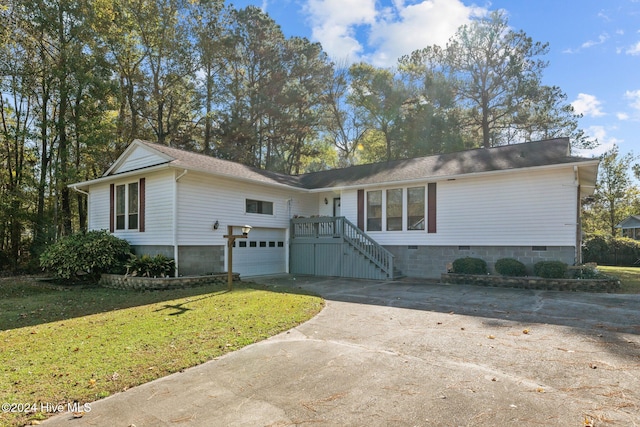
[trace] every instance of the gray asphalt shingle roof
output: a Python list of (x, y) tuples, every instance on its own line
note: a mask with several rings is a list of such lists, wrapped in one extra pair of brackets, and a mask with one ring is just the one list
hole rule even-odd
[(174, 159), (168, 162), (172, 165), (207, 172), (272, 184), (282, 184), (307, 189), (316, 189), (336, 187), (344, 187), (437, 178), (469, 174), (582, 162), (595, 160), (570, 155), (570, 146), (568, 137), (503, 146), (487, 149), (483, 148), (431, 156), (355, 166), (294, 176), (257, 169), (237, 163), (144, 141), (140, 142)]
[(158, 151), (174, 159), (169, 162), (173, 166), (180, 168), (194, 169), (199, 171), (228, 176), (235, 177), (272, 184), (282, 184), (296, 187), (300, 187), (299, 177), (269, 171), (248, 166), (238, 163), (213, 157), (206, 155), (174, 148), (164, 145), (140, 140), (137, 141)]
[(628, 228), (640, 228), (640, 215), (631, 215), (615, 226), (617, 228), (627, 229)]

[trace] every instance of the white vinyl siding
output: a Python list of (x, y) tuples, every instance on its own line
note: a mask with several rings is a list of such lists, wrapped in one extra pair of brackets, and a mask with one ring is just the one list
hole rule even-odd
[[(379, 244), (387, 245), (494, 246), (498, 245), (519, 246), (575, 246), (576, 236), (577, 190), (572, 167), (532, 171), (516, 171), (437, 182), (437, 233), (429, 233), (425, 230), (368, 232)], [(357, 223), (357, 189), (342, 192), (343, 213), (352, 223)], [(371, 190), (382, 190), (399, 188), (395, 185)], [(422, 184), (412, 184), (412, 188)]]
[(438, 192), (438, 236), (446, 236), (447, 241), (454, 245), (527, 245), (574, 246), (576, 238), (577, 192), (573, 171), (569, 168), (563, 170), (529, 172), (523, 171), (481, 178), (459, 180), (439, 183)]
[[(136, 229), (132, 230), (114, 230), (113, 235), (127, 239), (131, 245), (166, 245), (172, 243), (172, 209), (173, 205), (172, 190), (174, 179), (174, 171), (164, 171), (127, 178), (121, 181), (114, 181), (115, 186), (131, 184), (132, 179), (137, 181), (141, 178), (145, 177), (145, 232), (140, 232)], [(110, 204), (109, 200), (110, 194), (109, 183), (90, 187), (90, 217), (89, 229), (96, 230), (109, 230)]]
[[(226, 241), (222, 236), (226, 233), (227, 225), (240, 226), (245, 224), (258, 228), (289, 229), (289, 220), (293, 215), (308, 216), (317, 213), (317, 197), (269, 187), (213, 177), (193, 172), (189, 172), (178, 181), (178, 245), (224, 245)], [(246, 199), (264, 201), (273, 203), (273, 214), (246, 213)], [(214, 231), (213, 224), (219, 221), (219, 229)]]
[(108, 183), (106, 184), (99, 184), (90, 188), (88, 206), (89, 206), (88, 219), (88, 230), (109, 230), (110, 212), (110, 187)]
[(159, 155), (142, 146), (137, 146), (124, 160), (122, 164), (117, 166), (112, 173), (122, 173), (156, 165), (166, 163), (166, 159)]

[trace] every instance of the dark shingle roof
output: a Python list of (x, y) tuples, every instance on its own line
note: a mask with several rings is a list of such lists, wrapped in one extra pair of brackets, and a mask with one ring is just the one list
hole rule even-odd
[(367, 185), (385, 182), (393, 182), (456, 176), (467, 174), (515, 169), (594, 160), (570, 156), (568, 137), (550, 140), (510, 145), (487, 149), (483, 148), (418, 158), (355, 166), (343, 169), (312, 173), (301, 176), (302, 185), (307, 188), (339, 187), (359, 185)]
[(271, 184), (276, 184), (294, 186), (299, 187), (299, 177), (277, 173), (248, 166), (239, 163), (221, 159), (197, 153), (174, 148), (165, 145), (138, 140), (137, 141), (174, 159), (168, 162), (174, 166), (222, 175), (239, 178)]
[(271, 184), (285, 185), (307, 189), (316, 189), (336, 187), (345, 187), (417, 180), (423, 179), (427, 180), (469, 174), (553, 165), (591, 161), (595, 160), (570, 156), (570, 146), (568, 137), (548, 140), (510, 145), (487, 149), (483, 148), (431, 156), (355, 166), (294, 176), (262, 170), (237, 163), (144, 141), (140, 142), (172, 158), (169, 164), (179, 167)]

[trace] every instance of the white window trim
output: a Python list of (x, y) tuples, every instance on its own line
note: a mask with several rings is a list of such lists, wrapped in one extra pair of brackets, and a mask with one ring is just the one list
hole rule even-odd
[[(388, 233), (409, 232), (413, 234), (423, 233), (427, 233), (428, 228), (427, 224), (428, 216), (428, 191), (427, 184), (422, 185), (416, 185), (401, 187), (390, 187), (370, 189), (365, 191), (364, 215), (365, 223), (365, 232), (370, 233)], [(420, 187), (424, 188), (424, 215), (425, 227), (421, 230), (408, 230), (408, 188), (418, 188)], [(402, 230), (387, 230), (387, 190), (393, 190), (395, 189), (402, 189)], [(368, 230), (368, 192), (381, 191), (381, 212), (382, 216), (381, 221), (381, 230)]]
[[(137, 231), (140, 229), (140, 183), (138, 179), (137, 181), (131, 181), (124, 183), (115, 184), (114, 195), (115, 200), (113, 205), (114, 213), (114, 232)], [(135, 228), (129, 228), (129, 217), (131, 213), (129, 211), (129, 189), (131, 184), (137, 184), (138, 200), (137, 224)], [(118, 187), (124, 187), (124, 228), (118, 228)]]
[[(265, 217), (263, 216), (272, 217), (276, 217), (276, 203), (272, 200), (267, 200), (255, 198), (246, 197), (244, 201), (244, 207), (243, 205), (245, 215), (256, 216)], [(264, 203), (271, 203), (272, 207), (272, 213), (270, 214), (263, 213), (257, 212), (247, 212), (247, 201), (250, 201), (248, 200)]]

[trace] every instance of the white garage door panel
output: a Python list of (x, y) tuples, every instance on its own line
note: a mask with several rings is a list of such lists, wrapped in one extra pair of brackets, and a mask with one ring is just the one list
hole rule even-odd
[(286, 273), (286, 249), (285, 244), (286, 230), (282, 229), (256, 228), (252, 228), (247, 239), (236, 239), (233, 255), (233, 271), (240, 273), (241, 277), (271, 274)]

